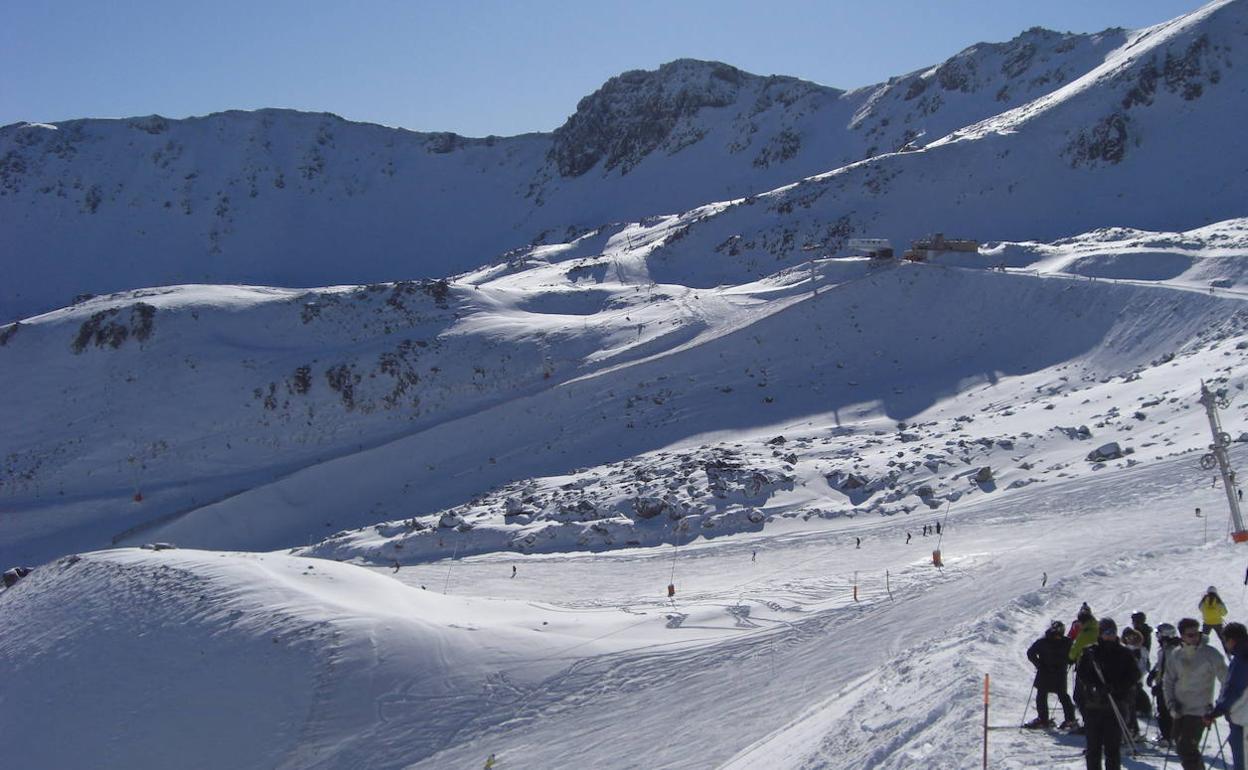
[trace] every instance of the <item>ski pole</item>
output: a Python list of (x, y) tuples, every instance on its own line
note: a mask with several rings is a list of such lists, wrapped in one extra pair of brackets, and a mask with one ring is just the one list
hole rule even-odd
[(1098, 663), (1093, 656), (1092, 661), (1093, 667), (1099, 679), (1106, 689), (1106, 693), (1122, 735), (1125, 739), (1129, 747), (1132, 756), (1138, 755), (1138, 749), (1136, 744), (1127, 729), (1125, 721), (1118, 706), (1117, 700), (1109, 686)]
[(1229, 768), (1225, 757), (1225, 753), (1224, 749), (1225, 743), (1222, 739), (1220, 733), (1216, 719), (1212, 723), (1214, 728), (1215, 734), (1219, 744), (1219, 756), (1225, 768)]
[(1032, 696), (1034, 694), (1036, 687), (1034, 681), (1033, 684), (1025, 702), (1023, 714), (1019, 722), (1020, 726), (1026, 724), (1026, 714), (1031, 702)]

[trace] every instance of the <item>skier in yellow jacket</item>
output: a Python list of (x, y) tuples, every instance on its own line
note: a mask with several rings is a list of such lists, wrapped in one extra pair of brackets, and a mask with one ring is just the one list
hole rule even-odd
[(1219, 596), (1215, 586), (1209, 586), (1206, 593), (1198, 603), (1198, 607), (1201, 613), (1203, 623), (1202, 632), (1206, 634), (1211, 630), (1215, 630), (1221, 639), (1227, 608)]

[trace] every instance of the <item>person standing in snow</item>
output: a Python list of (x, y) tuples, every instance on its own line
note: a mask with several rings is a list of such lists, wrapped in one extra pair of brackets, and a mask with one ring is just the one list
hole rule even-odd
[(1162, 622), (1157, 628), (1158, 649), (1156, 661), (1147, 678), (1147, 682), (1152, 689), (1157, 708), (1157, 719), (1160, 740), (1169, 743), (1172, 739), (1172, 719), (1165, 699), (1163, 684), (1167, 657), (1181, 644), (1174, 625)]
[(1227, 674), (1227, 666), (1221, 653), (1209, 645), (1201, 632), (1199, 622), (1193, 618), (1184, 618), (1177, 624), (1182, 645), (1167, 653), (1163, 681), (1164, 697), (1172, 719), (1172, 731), (1183, 770), (1201, 770), (1204, 766), (1199, 744), (1204, 731), (1203, 718), (1212, 708), (1214, 681), (1224, 682)]
[(1072, 640), (1072, 645), (1069, 655), (1069, 660), (1073, 663), (1077, 663), (1084, 650), (1089, 646), (1096, 643), (1099, 636), (1099, 628), (1097, 619), (1093, 616), (1088, 605), (1084, 602), (1069, 635)]
[(1030, 646), (1026, 654), (1028, 659), (1037, 670), (1033, 684), (1036, 692), (1036, 719), (1025, 724), (1025, 728), (1044, 728), (1052, 726), (1048, 708), (1048, 697), (1049, 693), (1056, 694), (1064, 712), (1064, 720), (1059, 729), (1068, 730), (1077, 727), (1074, 706), (1068, 693), (1067, 682), (1067, 670), (1070, 664), (1068, 656), (1072, 641), (1065, 637), (1065, 627), (1061, 621), (1053, 620), (1043, 636)]
[(1225, 684), (1211, 714), (1205, 720), (1206, 729), (1216, 717), (1225, 716), (1229, 724), (1229, 740), (1235, 770), (1245, 770), (1245, 760), (1248, 755), (1246, 748), (1244, 727), (1248, 722), (1248, 628), (1236, 621), (1226, 625), (1223, 634), (1223, 640), (1231, 659)]
[(1099, 630), (1098, 639), (1080, 656), (1076, 668), (1075, 700), (1083, 715), (1086, 744), (1086, 767), (1090, 770), (1101, 770), (1103, 757), (1105, 770), (1120, 770), (1122, 733), (1119, 722), (1133, 693), (1140, 674), (1136, 663), (1118, 640), (1116, 622), (1104, 617), (1096, 625)]
[(907, 532), (906, 539), (906, 544), (908, 544), (911, 542), (911, 538), (912, 536), (910, 532)]
[(1146, 621), (1146, 616), (1144, 612), (1140, 611), (1136, 611), (1131, 615), (1132, 627), (1141, 634), (1143, 641), (1143, 646), (1146, 652), (1151, 652), (1152, 648), (1153, 628)]
[[(1137, 682), (1136, 687), (1128, 703), (1128, 710), (1123, 715), (1126, 727), (1133, 740), (1140, 740), (1141, 732), (1138, 725), (1138, 715), (1142, 713), (1146, 716), (1151, 710), (1151, 702), (1142, 683)], [(1143, 635), (1134, 628), (1128, 628), (1121, 634), (1121, 641), (1124, 647), (1135, 661), (1140, 671), (1141, 678), (1146, 677), (1151, 667), (1148, 654), (1143, 645)]]
[(1206, 634), (1211, 630), (1216, 631), (1220, 639), (1224, 620), (1228, 610), (1220, 597), (1215, 586), (1209, 586), (1206, 593), (1198, 603), (1198, 607), (1201, 613), (1203, 624), (1201, 631)]

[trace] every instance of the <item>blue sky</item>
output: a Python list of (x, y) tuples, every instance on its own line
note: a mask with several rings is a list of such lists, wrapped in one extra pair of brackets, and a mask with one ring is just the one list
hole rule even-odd
[(694, 0), (633, 0), (627, 4), (541, 0), (525, 2), (356, 0), (352, 2), (309, 0), (216, 0), (212, 2), (80, 0), (29, 2), (6, 0), (0, 32), (0, 123), (159, 114), (175, 117), (270, 106), (333, 112), (347, 118), (423, 130), (447, 130), (469, 135), (508, 134), (555, 129), (574, 111), (577, 101), (618, 73), (684, 57), (720, 60), (754, 73), (790, 75), (845, 89), (865, 85), (941, 61), (973, 42), (1006, 40), (1032, 25), (1087, 33), (1116, 25), (1138, 29), (1196, 9), (1199, 0), (833, 0), (782, 3)]

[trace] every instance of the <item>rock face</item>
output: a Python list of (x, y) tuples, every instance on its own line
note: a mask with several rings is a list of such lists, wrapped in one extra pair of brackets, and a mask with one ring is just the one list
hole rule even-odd
[[(562, 176), (581, 176), (601, 162), (606, 172), (618, 168), (625, 174), (653, 151), (662, 149), (671, 154), (701, 139), (706, 132), (694, 124), (693, 119), (701, 109), (726, 107), (738, 100), (743, 82), (759, 78), (725, 64), (684, 59), (665, 64), (656, 71), (633, 70), (612, 78), (597, 91), (581, 100), (575, 113), (557, 130), (550, 156)], [(818, 87), (792, 79), (783, 79), (809, 89)]]

